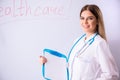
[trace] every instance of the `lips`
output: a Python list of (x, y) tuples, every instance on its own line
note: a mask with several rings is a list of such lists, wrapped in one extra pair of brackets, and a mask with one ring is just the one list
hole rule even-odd
[(91, 27), (89, 26), (91, 25), (85, 25), (82, 27), (87, 28)]

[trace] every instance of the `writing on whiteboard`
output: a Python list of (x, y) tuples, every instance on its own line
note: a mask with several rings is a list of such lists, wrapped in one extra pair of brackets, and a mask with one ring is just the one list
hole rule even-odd
[[(13, 1), (9, 4), (11, 5), (1, 6), (0, 7), (0, 17), (6, 17), (4, 16), (14, 17), (18, 17), (25, 16), (23, 17), (28, 16), (34, 16), (49, 15), (64, 15), (64, 11), (66, 6), (65, 6), (69, 1), (69, 5), (71, 2), (71, 0), (66, 0), (66, 1), (65, 5), (63, 5), (63, 2), (65, 2), (64, 0), (57, 1), (55, 0), (42, 0), (36, 1), (39, 3), (36, 5), (34, 5), (30, 3), (26, 0), (10, 0)], [(58, 5), (55, 4), (57, 3)], [(59, 5), (58, 3), (59, 1)]]

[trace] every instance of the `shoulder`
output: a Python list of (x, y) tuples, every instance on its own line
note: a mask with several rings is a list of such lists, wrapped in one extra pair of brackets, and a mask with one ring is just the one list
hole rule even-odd
[(99, 50), (104, 52), (109, 51), (110, 51), (109, 45), (105, 39), (104, 39), (99, 35), (97, 35), (95, 39), (95, 43), (94, 43), (96, 46), (96, 50)]
[(98, 34), (95, 38), (95, 43), (98, 45), (103, 44), (108, 45), (107, 41), (104, 39), (99, 35)]

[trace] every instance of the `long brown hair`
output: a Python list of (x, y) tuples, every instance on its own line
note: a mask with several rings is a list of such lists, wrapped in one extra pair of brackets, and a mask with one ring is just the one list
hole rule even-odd
[(98, 33), (102, 38), (106, 40), (106, 37), (104, 25), (103, 16), (101, 11), (97, 5), (91, 4), (93, 5), (85, 5), (81, 10), (80, 15), (81, 17), (81, 13), (86, 10), (89, 10), (96, 18), (98, 23), (96, 27), (98, 28), (96, 28)]

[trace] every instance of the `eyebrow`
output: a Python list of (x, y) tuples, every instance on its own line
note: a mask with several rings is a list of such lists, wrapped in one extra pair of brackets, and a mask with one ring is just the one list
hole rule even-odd
[[(90, 17), (96, 17), (94, 16), (87, 16)], [(82, 17), (84, 16), (79, 16)]]

